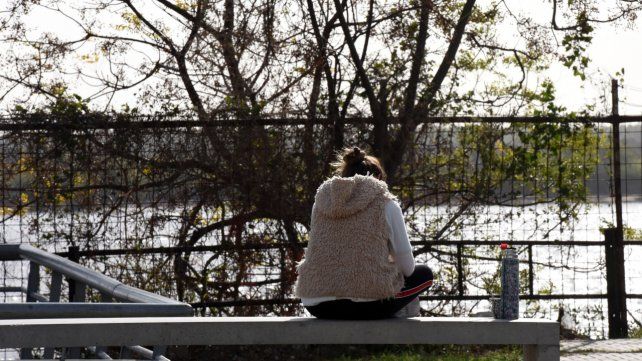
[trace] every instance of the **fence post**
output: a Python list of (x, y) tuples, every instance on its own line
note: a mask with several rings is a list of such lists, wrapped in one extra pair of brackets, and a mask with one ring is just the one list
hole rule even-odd
[(626, 301), (624, 245), (622, 206), (620, 140), (619, 98), (618, 91), (619, 87), (617, 79), (612, 79), (611, 83), (612, 101), (612, 113), (611, 118), (612, 130), (611, 135), (613, 164), (612, 188), (616, 214), (616, 228), (605, 229), (605, 252), (607, 287), (607, 294), (609, 330), (609, 338), (628, 338), (627, 308)]
[[(86, 285), (71, 278), (66, 278), (69, 286), (69, 302), (84, 302), (84, 296)], [(68, 358), (76, 359), (80, 358), (81, 354), (81, 347), (72, 347), (70, 348), (63, 348), (63, 355), (67, 355)], [(70, 246), (68, 249), (68, 259), (78, 264), (80, 260), (79, 247), (77, 246)]]
[(50, 293), (49, 302), (59, 302), (60, 300), (61, 293), (62, 287), (62, 274), (58, 272), (54, 271), (52, 273), (51, 280)]
[[(59, 302), (61, 294), (62, 286), (62, 274), (58, 272), (54, 271), (52, 272), (51, 281), (49, 302)], [(48, 347), (44, 349), (43, 358), (46, 359), (54, 359), (54, 351), (55, 351), (53, 347)]]
[[(80, 258), (79, 253), (79, 247), (77, 246), (71, 246), (69, 247), (68, 248), (68, 259), (76, 263), (79, 263)], [(71, 279), (72, 278), (67, 278), (67, 280), (69, 287), (69, 302), (73, 302), (74, 296), (76, 292), (75, 293), (76, 284), (75, 280)]]
[(624, 253), (623, 234), (621, 229), (615, 228), (604, 229), (605, 241), (605, 249), (607, 292), (608, 315), (609, 329), (609, 338), (624, 338), (628, 337), (628, 328), (625, 281), (624, 266)]
[(613, 188), (612, 186), (616, 215), (616, 226), (622, 233), (623, 227), (622, 204), (621, 174), (620, 133), (619, 128), (620, 124), (619, 111), (619, 99), (618, 92), (619, 86), (616, 79), (612, 79), (612, 111), (611, 120), (612, 130), (611, 134), (612, 150), (612, 158), (613, 173), (612, 180)]
[(457, 244), (457, 276), (458, 280), (457, 281), (458, 295), (463, 298), (464, 292), (464, 286), (463, 263), (462, 257), (463, 249), (463, 245), (461, 244)]
[(26, 302), (37, 302), (36, 294), (40, 293), (40, 265), (32, 261), (31, 260), (30, 264), (30, 269), (28, 277), (28, 284), (27, 289)]
[(532, 244), (528, 244), (528, 263), (529, 271), (528, 284), (529, 296), (533, 297), (534, 293), (534, 277), (533, 256), (533, 248)]
[[(40, 293), (40, 265), (32, 261), (29, 264), (29, 269), (28, 282), (26, 296), (26, 302), (36, 302), (38, 301), (34, 294)], [(30, 348), (22, 348), (20, 351), (20, 359), (29, 359), (33, 358), (32, 349)]]

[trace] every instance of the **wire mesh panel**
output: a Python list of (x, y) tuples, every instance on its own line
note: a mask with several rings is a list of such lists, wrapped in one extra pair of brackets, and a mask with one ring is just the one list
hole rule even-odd
[[(335, 124), (302, 120), (213, 121), (207, 124), (163, 117), (76, 119), (71, 123), (43, 117), (7, 121), (2, 124), (2, 242), (28, 242), (65, 255), (69, 246), (78, 246), (81, 262), (127, 284), (195, 304), (203, 315), (304, 314), (304, 310), (292, 296), (297, 264), (303, 256), (316, 187), (330, 174), (337, 144), (365, 146), (372, 143), (373, 124), (359, 119), (346, 120), (338, 134)], [(601, 230), (615, 223), (611, 192), (611, 124), (573, 120), (555, 121), (508, 119), (429, 122), (420, 124), (398, 162), (386, 158), (386, 149), (377, 151), (393, 171), (390, 181), (392, 192), (399, 197), (418, 261), (430, 265), (439, 279), (422, 305), (428, 314), (468, 314), (488, 307), (483, 299), (498, 292), (498, 242), (509, 241), (516, 245), (520, 260), (524, 315), (557, 318), (563, 308), (566, 324), (591, 335), (604, 336), (606, 304), (604, 248)], [(622, 159), (626, 239), (640, 239), (641, 185), (641, 129), (638, 123), (621, 127)], [(630, 245), (626, 251), (628, 292), (639, 294), (640, 272), (634, 261), (642, 247)], [(3, 265), (3, 284), (25, 284), (24, 269)], [(640, 308), (639, 299), (629, 299), (631, 309)], [(386, 131), (395, 132), (399, 126), (391, 123)]]

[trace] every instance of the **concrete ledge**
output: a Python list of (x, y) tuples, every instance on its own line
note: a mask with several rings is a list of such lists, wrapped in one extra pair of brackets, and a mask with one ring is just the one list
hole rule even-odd
[(139, 345), (253, 345), (280, 344), (492, 344), (547, 345), (559, 348), (559, 324), (553, 321), (538, 319), (523, 319), (510, 321), (487, 318), (419, 318), (353, 321), (321, 320), (313, 318), (293, 317), (148, 317), (144, 318), (21, 319), (17, 320), (0, 320), (0, 348), (19, 347), (42, 347), (103, 345), (108, 346)]
[(29, 319), (76, 318), (74, 317), (87, 318), (122, 317), (164, 317), (187, 316), (193, 315), (193, 309), (187, 304), (153, 303), (91, 303), (73, 302), (69, 303), (45, 302), (30, 302), (26, 303), (4, 303), (0, 304), (0, 320), (5, 319)]

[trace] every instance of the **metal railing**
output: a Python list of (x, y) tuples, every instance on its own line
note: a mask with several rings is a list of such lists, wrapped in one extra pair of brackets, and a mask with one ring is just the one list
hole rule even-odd
[[(0, 292), (17, 292), (26, 294), (26, 303), (8, 303), (0, 304), (0, 319), (9, 319), (80, 318), (139, 317), (166, 316), (193, 316), (193, 310), (190, 305), (126, 285), (116, 280), (57, 255), (49, 253), (26, 244), (2, 244), (0, 248), (0, 261), (29, 261), (29, 270), (27, 287), (19, 286), (0, 287)], [(166, 346), (159, 345), (150, 350), (140, 346), (134, 345), (121, 349), (121, 355), (133, 352), (144, 357), (154, 359), (162, 359)], [(46, 268), (52, 271), (48, 298), (41, 293), (41, 268)], [(101, 302), (85, 303), (88, 288), (98, 290)], [(89, 352), (100, 358), (110, 358), (105, 349), (99, 346), (87, 347)], [(64, 277), (69, 285), (69, 303), (60, 303)], [(71, 358), (80, 358), (81, 348), (73, 347), (66, 351)], [(20, 352), (20, 358), (33, 358), (32, 348), (23, 348)], [(45, 348), (43, 358), (54, 358), (54, 348)]]
[[(4, 136), (0, 156), (4, 161), (0, 179), (3, 194), (0, 210), (5, 213), (0, 228), (5, 241), (29, 243), (60, 252), (61, 256), (98, 265), (108, 274), (129, 284), (190, 302), (200, 315), (290, 315), (304, 312), (292, 294), (296, 263), (302, 257), (308, 233), (307, 223), (314, 189), (327, 174), (321, 172), (331, 145), (328, 119), (286, 118), (237, 119), (202, 121), (160, 115), (156, 117), (76, 117), (69, 119), (6, 118), (0, 121), (0, 131)], [(519, 248), (524, 274), (523, 296), (535, 313), (554, 318), (558, 309), (571, 310), (578, 320), (597, 320), (593, 323), (578, 324), (579, 331), (599, 338), (614, 332), (622, 336), (628, 310), (636, 315), (642, 304), (641, 274), (635, 260), (642, 249), (642, 201), (641, 116), (608, 115), (561, 117), (428, 117), (423, 120), (407, 159), (407, 170), (392, 191), (400, 195), (417, 261), (431, 265), (441, 279), (423, 299), (427, 314), (468, 314), (497, 289), (495, 282), (482, 282), (488, 270), (496, 270), (495, 242), (506, 239)], [(346, 145), (368, 144), (374, 120), (363, 117), (344, 119)], [(614, 289), (607, 287), (606, 279), (625, 280), (616, 266), (628, 266), (627, 280)], [(307, 138), (314, 140), (311, 162), (304, 157)], [(257, 129), (268, 134), (258, 143), (249, 142)], [(15, 277), (14, 286), (27, 279), (26, 273), (6, 276)], [(390, 129), (397, 127), (397, 120), (390, 118)], [(616, 229), (607, 238), (604, 229)]]

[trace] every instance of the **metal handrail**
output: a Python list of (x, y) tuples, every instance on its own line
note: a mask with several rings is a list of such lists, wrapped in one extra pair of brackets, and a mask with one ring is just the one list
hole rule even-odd
[[(47, 252), (26, 244), (1, 244), (0, 249), (0, 261), (18, 261), (25, 260), (30, 262), (29, 280), (27, 286), (9, 286), (0, 288), (0, 292), (18, 292), (27, 294), (27, 302), (0, 304), (0, 319), (87, 318), (144, 317), (163, 316), (168, 317), (193, 316), (193, 308), (188, 304), (129, 286), (109, 277), (57, 255)], [(40, 266), (53, 270), (49, 299), (40, 293)], [(166, 346), (155, 346), (153, 351), (140, 346), (131, 346), (130, 349), (144, 357), (167, 360), (162, 355)], [(59, 303), (62, 279), (63, 275), (70, 280), (70, 288), (73, 281), (75, 291), (69, 303)], [(98, 290), (105, 302), (95, 303), (84, 303), (86, 286)], [(109, 359), (109, 355), (102, 348), (92, 347), (97, 357)], [(23, 347), (20, 356), (30, 358), (31, 350)], [(54, 349), (45, 347), (45, 358), (53, 357)], [(70, 349), (72, 358), (80, 355), (80, 349), (76, 347)], [(112, 300), (124, 302), (111, 303)]]
[(160, 303), (185, 304), (178, 301), (126, 285), (116, 280), (64, 258), (47, 252), (26, 244), (9, 244), (5, 245), (0, 245), (0, 260), (18, 260), (25, 259), (48, 268), (74, 280), (82, 283), (103, 293), (111, 296), (121, 301), (139, 303)]

